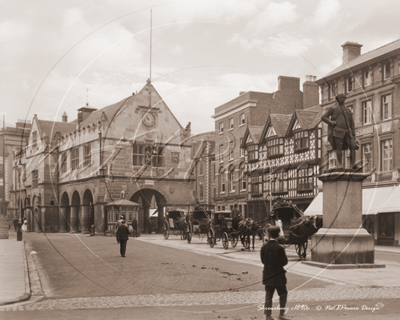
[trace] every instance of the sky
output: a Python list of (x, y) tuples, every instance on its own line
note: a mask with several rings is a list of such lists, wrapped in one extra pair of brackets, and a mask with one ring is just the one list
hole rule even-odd
[[(215, 130), (213, 116), (215, 108), (235, 98), (243, 91), (273, 92), (277, 90), (277, 80), (279, 75), (299, 77), (302, 85), (306, 75), (314, 75), (319, 79), (341, 64), (342, 44), (349, 40), (362, 44), (362, 54), (398, 39), (400, 2), (396, 0), (294, 0), (290, 1), (266, 0), (170, 0), (36, 0), (0, 0), (0, 114), (4, 114), (8, 124), (20, 120), (31, 120), (36, 113), (39, 119), (61, 121), (62, 113), (67, 112), (69, 122), (77, 118), (77, 109), (87, 105), (99, 109), (119, 101), (142, 89), (150, 77), (154, 86), (184, 128), (191, 121), (192, 134)], [(152, 25), (152, 38), (150, 51), (150, 25)]]

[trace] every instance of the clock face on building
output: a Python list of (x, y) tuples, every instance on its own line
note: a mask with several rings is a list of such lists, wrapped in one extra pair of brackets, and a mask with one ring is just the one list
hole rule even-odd
[(150, 113), (146, 113), (146, 115), (145, 113), (142, 120), (143, 122), (143, 124), (149, 127), (153, 126), (155, 123), (155, 118), (154, 114)]

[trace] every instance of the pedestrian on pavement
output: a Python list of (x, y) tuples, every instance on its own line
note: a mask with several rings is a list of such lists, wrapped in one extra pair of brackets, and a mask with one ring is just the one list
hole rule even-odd
[(119, 220), (117, 222), (115, 227), (115, 231), (117, 231), (119, 226), (123, 225), (122, 224), (122, 221), (125, 220), (123, 215), (121, 215)]
[(16, 217), (13, 221), (15, 231), (17, 231), (17, 228), (18, 220)]
[(118, 227), (116, 236), (117, 242), (118, 243), (120, 244), (120, 253), (122, 257), (125, 257), (126, 251), (127, 242), (129, 239), (129, 230), (127, 226), (126, 225), (126, 220), (122, 220), (122, 225)]
[(132, 221), (132, 224), (133, 234), (136, 238), (137, 236), (137, 221), (135, 217)]
[(286, 272), (283, 267), (287, 265), (288, 261), (285, 250), (277, 241), (280, 232), (280, 228), (276, 226), (273, 226), (268, 229), (270, 239), (261, 249), (260, 254), (262, 263), (264, 264), (263, 277), (262, 281), (265, 286), (266, 295), (264, 312), (267, 320), (273, 320), (272, 315), (272, 300), (275, 289), (277, 290), (280, 300), (279, 308), (280, 312), (278, 319), (284, 320), (288, 319), (285, 315), (285, 308), (288, 294), (286, 286), (287, 280), (285, 274)]
[(21, 230), (24, 232), (28, 231), (27, 230), (27, 220), (25, 219), (24, 218)]

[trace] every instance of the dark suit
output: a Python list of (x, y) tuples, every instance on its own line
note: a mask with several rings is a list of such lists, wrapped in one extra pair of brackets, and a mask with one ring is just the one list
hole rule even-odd
[[(272, 300), (275, 289), (276, 289), (280, 298), (280, 308), (281, 308), (285, 308), (287, 297), (287, 293), (286, 284), (287, 282), (285, 274), (286, 272), (283, 267), (287, 265), (288, 261), (285, 250), (275, 239), (270, 239), (260, 250), (261, 260), (264, 265), (263, 276), (263, 283), (265, 286), (266, 293), (265, 306), (265, 313), (267, 316), (271, 316)], [(285, 310), (281, 309), (282, 316)]]
[[(328, 124), (328, 140), (334, 150), (337, 150), (337, 145), (338, 141), (342, 141), (343, 146), (341, 150), (346, 150), (350, 148), (350, 138), (349, 131), (351, 132), (353, 137), (355, 137), (355, 127), (354, 123), (353, 116), (350, 110), (346, 107), (341, 108), (337, 102), (333, 107), (329, 108), (327, 112), (321, 117), (321, 120)], [(349, 121), (348, 125), (344, 115), (344, 113)], [(333, 121), (335, 121), (337, 125), (333, 126)]]
[(119, 225), (116, 236), (117, 241), (120, 245), (120, 250), (121, 256), (125, 257), (127, 241), (129, 240), (129, 233), (130, 235), (129, 228), (124, 224), (120, 226)]

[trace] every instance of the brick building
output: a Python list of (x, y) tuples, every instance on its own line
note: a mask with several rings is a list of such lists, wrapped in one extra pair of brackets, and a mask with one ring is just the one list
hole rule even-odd
[(196, 203), (192, 194), (193, 182), (188, 174), (191, 146), (185, 143), (190, 134), (190, 123), (186, 128), (182, 127), (149, 80), (142, 90), (114, 104), (98, 110), (88, 106), (78, 109), (78, 119), (70, 123), (64, 113), (63, 122), (44, 121), (34, 117), (28, 145), (18, 156), (21, 165), (15, 167), (15, 171), (21, 171), (22, 181), (20, 188), (15, 188), (15, 201), (17, 201), (19, 189), (23, 190), (24, 198), (23, 208), (27, 214), (29, 231), (64, 232), (77, 232), (88, 233), (93, 224), (96, 233), (103, 233), (115, 223), (115, 215), (107, 215), (105, 206), (122, 198), (139, 204), (139, 211), (123, 212), (128, 220), (138, 220), (138, 228), (146, 231), (149, 223), (149, 213), (153, 208), (159, 212), (158, 226), (162, 227), (164, 211), (170, 207), (186, 208)]
[[(370, 176), (363, 182), (363, 220), (364, 228), (371, 232), (377, 244), (398, 245), (400, 238), (400, 189), (399, 185), (400, 151), (400, 131), (399, 127), (400, 111), (400, 40), (398, 40), (361, 55), (361, 44), (350, 42), (343, 43), (343, 64), (322, 78), (317, 81), (321, 91), (321, 105), (325, 111), (335, 103), (335, 96), (339, 93), (345, 93), (347, 97), (345, 104), (352, 109), (356, 128), (356, 137), (360, 144), (360, 148), (357, 152), (357, 159), (362, 163), (364, 172), (371, 172)], [(325, 168), (334, 168), (336, 164), (335, 155), (327, 141), (327, 125), (323, 124), (323, 143)], [(310, 214), (322, 212), (322, 194), (320, 194), (310, 207)], [(344, 155), (343, 164), (349, 165), (349, 152)]]
[[(19, 120), (15, 125), (7, 124), (7, 122), (0, 132), (0, 209), (1, 215), (8, 215), (9, 217), (21, 219), (24, 213), (18, 210), (18, 205), (12, 201), (11, 193), (15, 186), (18, 182), (13, 174), (13, 154), (27, 145), (29, 133), (31, 125), (29, 121)], [(4, 126), (2, 122), (0, 126)]]
[(245, 217), (249, 214), (247, 204), (247, 180), (244, 175), (245, 165), (245, 150), (240, 147), (247, 128), (257, 139), (271, 113), (290, 114), (297, 110), (313, 106), (319, 103), (319, 86), (313, 82), (314, 77), (308, 76), (306, 81), (303, 85), (303, 93), (300, 89), (300, 78), (281, 76), (278, 79), (278, 90), (272, 93), (256, 92), (242, 92), (238, 97), (216, 108), (213, 116), (215, 123), (215, 130), (217, 134), (215, 142), (216, 154), (216, 164), (215, 205), (217, 210), (231, 210), (236, 207)]
[(192, 151), (191, 156), (192, 160), (190, 169), (191, 177), (194, 181), (194, 186), (193, 195), (196, 200), (196, 207), (208, 210), (215, 210), (215, 177), (216, 179), (215, 170), (215, 146), (216, 132), (212, 131), (191, 136), (186, 142), (192, 146)]

